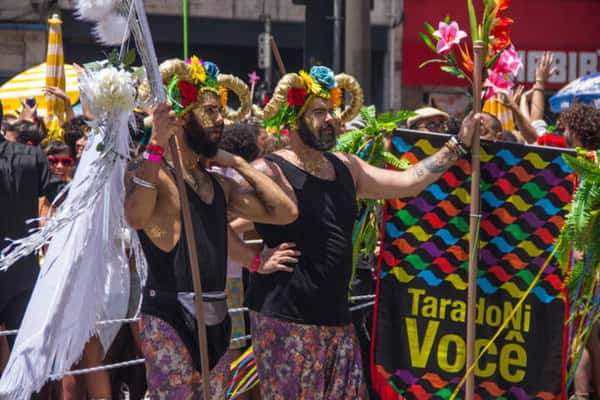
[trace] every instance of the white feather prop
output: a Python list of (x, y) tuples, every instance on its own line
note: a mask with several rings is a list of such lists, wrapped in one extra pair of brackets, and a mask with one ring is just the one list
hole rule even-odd
[(112, 46), (120, 45), (129, 34), (128, 26), (128, 22), (126, 17), (116, 13), (111, 13), (104, 17), (102, 20), (98, 21), (93, 30), (94, 35), (98, 41), (105, 45)]
[[(106, 104), (108, 93), (112, 93), (113, 102), (110, 108), (102, 110), (96, 108), (98, 118), (93, 125), (87, 145), (65, 199), (54, 217), (49, 218), (43, 227), (37, 229), (28, 237), (14, 241), (0, 256), (0, 270), (5, 269), (21, 257), (42, 246), (51, 238), (48, 249), (7, 366), (0, 380), (0, 398), (8, 400), (29, 398), (32, 393), (39, 391), (50, 376), (60, 377), (80, 358), (85, 345), (92, 335), (98, 335), (105, 351), (109, 347), (120, 325), (95, 326), (97, 321), (125, 317), (129, 293), (129, 279), (128, 260), (122, 233), (126, 226), (124, 216), (124, 174), (130, 149), (128, 123), (133, 108), (133, 79), (129, 73), (110, 67), (99, 72), (87, 72), (80, 77), (82, 100), (89, 104)], [(138, 271), (145, 271), (146, 266), (137, 235), (132, 231), (130, 246), (135, 255)]]
[(90, 21), (100, 21), (114, 10), (116, 9), (120, 2), (120, 0), (77, 0), (76, 7), (76, 15), (78, 18)]

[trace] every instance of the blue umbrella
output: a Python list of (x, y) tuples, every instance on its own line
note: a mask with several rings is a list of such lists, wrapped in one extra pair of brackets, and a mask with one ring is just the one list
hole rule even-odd
[(595, 73), (580, 78), (571, 82), (550, 98), (550, 105), (553, 112), (562, 112), (568, 109), (576, 98), (577, 103), (589, 105), (597, 109), (600, 109), (600, 73)]

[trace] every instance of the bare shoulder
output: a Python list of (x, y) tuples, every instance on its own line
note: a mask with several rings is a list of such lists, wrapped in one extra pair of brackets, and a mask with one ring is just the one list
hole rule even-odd
[[(272, 161), (268, 160), (264, 158), (260, 158), (252, 162), (252, 166), (257, 170), (273, 179), (280, 179), (282, 175), (282, 171), (278, 165)], [(286, 158), (279, 151), (274, 153), (278, 155), (283, 158)]]
[(337, 157), (341, 161), (342, 161), (347, 168), (348, 168), (352, 175), (355, 182), (360, 168), (361, 168), (359, 158), (354, 155), (340, 152), (336, 152), (332, 154)]

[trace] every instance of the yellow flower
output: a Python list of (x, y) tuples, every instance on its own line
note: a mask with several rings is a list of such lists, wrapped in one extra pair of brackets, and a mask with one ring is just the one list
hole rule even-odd
[(193, 83), (197, 84), (200, 83), (204, 83), (206, 79), (206, 72), (203, 65), (196, 56), (192, 56), (189, 64), (190, 72)]
[(222, 85), (219, 85), (220, 91), (220, 97), (221, 103), (223, 107), (226, 107), (228, 103), (228, 92), (227, 88)]
[(302, 70), (301, 70), (299, 74), (303, 80), (305, 84), (308, 91), (313, 94), (318, 95), (320, 94), (322, 90), (320, 84), (313, 79), (309, 74)]
[(48, 133), (46, 137), (42, 142), (42, 145), (44, 145), (51, 141), (57, 141), (64, 142), (64, 130), (61, 126), (59, 121), (55, 116), (50, 122), (47, 127)]
[(333, 108), (337, 108), (341, 105), (342, 101), (342, 92), (340, 88), (338, 87), (339, 88), (334, 88), (330, 90), (330, 96)]

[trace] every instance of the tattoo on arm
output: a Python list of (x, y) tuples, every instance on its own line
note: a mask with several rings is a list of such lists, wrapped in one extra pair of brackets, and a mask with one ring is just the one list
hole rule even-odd
[(413, 167), (413, 173), (417, 179), (422, 179), (428, 172), (432, 174), (439, 174), (444, 172), (448, 169), (453, 165), (457, 158), (454, 154), (447, 150), (442, 149), (432, 156), (429, 157), (420, 162)]

